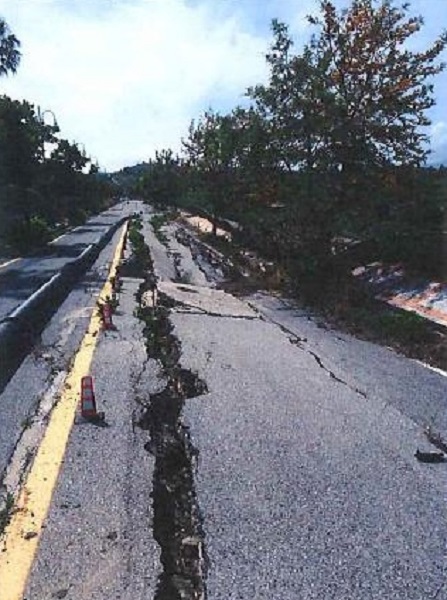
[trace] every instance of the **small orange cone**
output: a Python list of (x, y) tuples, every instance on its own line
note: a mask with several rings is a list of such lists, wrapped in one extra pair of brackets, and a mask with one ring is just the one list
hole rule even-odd
[(95, 395), (93, 389), (93, 381), (91, 376), (84, 376), (81, 380), (81, 413), (84, 418), (91, 420), (104, 420), (104, 413), (98, 413), (96, 409), (96, 404)]
[(103, 305), (102, 309), (103, 327), (107, 330), (111, 330), (115, 329), (115, 327), (112, 321), (112, 312), (111, 305), (107, 302)]

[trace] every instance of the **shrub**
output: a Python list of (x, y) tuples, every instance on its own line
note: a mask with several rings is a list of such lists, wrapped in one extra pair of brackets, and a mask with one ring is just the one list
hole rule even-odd
[(30, 251), (45, 246), (52, 238), (51, 229), (45, 220), (37, 215), (24, 221), (17, 221), (13, 223), (7, 235), (7, 241), (13, 249), (21, 253)]

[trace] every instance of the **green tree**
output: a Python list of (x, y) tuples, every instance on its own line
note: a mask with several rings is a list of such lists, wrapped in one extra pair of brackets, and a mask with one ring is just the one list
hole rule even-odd
[[(60, 138), (58, 125), (46, 125), (33, 105), (26, 101), (13, 100), (5, 96), (0, 96), (0, 236), (9, 238), (9, 244), (22, 253), (27, 247), (46, 243), (55, 224), (82, 223), (89, 213), (101, 209), (109, 188), (95, 173), (87, 174), (83, 172), (89, 161), (85, 153), (80, 151), (77, 145)], [(47, 143), (53, 149), (49, 156)]]
[[(411, 238), (420, 241), (419, 248), (406, 256), (415, 255), (424, 245), (417, 224), (422, 219), (427, 236), (433, 236), (433, 220), (442, 222), (438, 195), (425, 193), (416, 169), (425, 163), (429, 150), (427, 110), (434, 105), (433, 78), (446, 67), (439, 59), (447, 44), (447, 33), (443, 33), (425, 51), (411, 51), (409, 41), (423, 26), (423, 17), (409, 16), (410, 5), (397, 3), (391, 0), (354, 0), (348, 9), (337, 11), (332, 2), (321, 0), (321, 18), (310, 19), (319, 29), (319, 35), (313, 38), (311, 47), (326, 82), (326, 118), (324, 124), (327, 142), (325, 146), (326, 162), (335, 173), (331, 180), (334, 213), (332, 222), (338, 225), (337, 233), (354, 232), (365, 238), (375, 238), (376, 252), (380, 252), (382, 243), (387, 244), (392, 222), (395, 237), (402, 241), (401, 252), (395, 243), (395, 251), (401, 256), (411, 248)], [(387, 198), (386, 217), (382, 228), (383, 197)], [(402, 180), (406, 181), (407, 192), (403, 191)], [(404, 201), (405, 195), (412, 200)]]
[(19, 40), (13, 35), (4, 19), (0, 17), (0, 76), (4, 76), (16, 72), (20, 62), (21, 57)]
[[(196, 171), (205, 199), (205, 207), (213, 218), (217, 213), (224, 214), (228, 210), (232, 203), (230, 182), (238, 165), (238, 150), (237, 137), (238, 133), (232, 115), (221, 115), (212, 111), (206, 111), (196, 124), (193, 120), (190, 126), (188, 139), (183, 140), (183, 149), (188, 166)], [(215, 219), (214, 224), (216, 229)]]
[(0, 184), (19, 186), (23, 188), (31, 187), (39, 162), (43, 162), (43, 144), (45, 140), (53, 139), (53, 129), (41, 123), (37, 117), (34, 106), (26, 101), (13, 100), (6, 96), (0, 96)]
[(290, 172), (299, 168), (310, 167), (314, 164), (313, 147), (319, 138), (322, 129), (317, 121), (316, 116), (321, 112), (324, 91), (321, 86), (316, 90), (316, 85), (320, 78), (314, 57), (307, 46), (301, 55), (292, 54), (293, 42), (289, 35), (287, 26), (273, 19), (272, 25), (273, 41), (266, 57), (270, 70), (269, 84), (248, 88), (247, 94), (255, 103), (256, 110), (264, 122), (269, 135), (267, 146), (271, 156), (271, 161), (279, 168)]
[(150, 160), (146, 167), (144, 173), (139, 176), (135, 187), (135, 191), (154, 204), (165, 207), (179, 202), (183, 187), (182, 182), (183, 171), (180, 159), (169, 148), (156, 152), (155, 160)]
[(81, 152), (76, 144), (72, 144), (65, 139), (61, 139), (57, 144), (56, 148), (51, 153), (50, 159), (63, 167), (67, 173), (80, 172), (84, 169), (89, 161), (84, 151)]
[[(409, 4), (399, 6), (391, 0), (354, 0), (347, 9), (338, 11), (330, 0), (320, 0), (320, 17), (311, 17), (309, 21), (319, 28), (301, 54), (292, 54), (292, 42), (285, 24), (274, 21), (272, 25), (274, 39), (267, 59), (270, 69), (269, 84), (249, 89), (248, 94), (255, 102), (256, 109), (265, 121), (270, 135), (269, 147), (282, 174), (289, 206), (287, 222), (291, 237), (298, 236), (304, 244), (301, 256), (312, 256), (312, 262), (329, 265), (333, 262), (333, 244), (336, 236), (345, 235), (365, 236), (378, 234), (376, 224), (380, 217), (382, 198), (387, 196), (389, 214), (408, 216), (389, 172), (423, 165), (428, 152), (426, 127), (429, 123), (426, 112), (434, 103), (432, 78), (445, 67), (438, 59), (447, 44), (447, 35), (442, 33), (425, 52), (411, 51), (408, 41), (422, 27), (422, 18), (409, 16)], [(418, 201), (427, 203), (427, 195), (421, 194)], [(427, 206), (427, 214), (437, 214)]]
[(311, 47), (325, 76), (326, 85), (332, 99), (329, 108), (330, 149), (333, 165), (342, 170), (367, 164), (384, 165), (422, 165), (428, 154), (426, 126), (430, 124), (426, 112), (434, 103), (432, 77), (444, 69), (445, 65), (437, 60), (447, 44), (447, 32), (439, 36), (429, 48), (422, 52), (411, 51), (408, 40), (422, 28), (423, 17), (409, 17), (410, 3), (398, 5), (391, 0), (354, 0), (349, 8), (338, 12), (330, 0), (320, 0), (321, 17), (309, 19), (319, 28), (319, 35), (313, 38)]

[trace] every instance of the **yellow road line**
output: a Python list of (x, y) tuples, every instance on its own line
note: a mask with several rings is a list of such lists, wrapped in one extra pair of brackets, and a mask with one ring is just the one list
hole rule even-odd
[[(53, 493), (61, 467), (70, 433), (73, 425), (78, 403), (78, 395), (81, 377), (89, 373), (101, 325), (100, 318), (94, 309), (86, 334), (76, 355), (72, 369), (66, 378), (61, 397), (53, 411), (44, 436), (24, 485), (20, 493), (10, 522), (1, 541), (0, 554), (0, 600), (22, 600), (24, 592), (40, 539), (44, 522), (48, 513)], [(116, 249), (109, 274), (109, 278), (101, 291), (99, 298), (111, 296), (112, 289), (110, 279), (116, 272), (125, 239), (127, 224), (123, 231)]]

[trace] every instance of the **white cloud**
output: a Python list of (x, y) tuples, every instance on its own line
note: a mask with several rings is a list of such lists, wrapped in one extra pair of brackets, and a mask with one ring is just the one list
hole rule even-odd
[[(0, 79), (0, 92), (16, 98), (24, 98), (54, 112), (66, 138), (82, 142), (89, 154), (97, 158), (103, 167), (113, 169), (147, 159), (158, 149), (165, 147), (179, 148), (181, 136), (186, 135), (189, 122), (210, 105), (222, 111), (239, 103), (246, 88), (263, 80), (267, 73), (264, 56), (271, 39), (267, 24), (275, 17), (288, 23), (299, 52), (300, 40), (307, 41), (310, 34), (304, 15), (317, 12), (318, 0), (167, 0), (0, 0), (0, 12), (23, 44), (23, 60), (16, 76)], [(439, 34), (438, 0), (417, 0), (417, 9), (426, 14), (427, 35), (431, 38)], [(430, 112), (434, 122), (446, 121), (442, 113), (447, 99), (447, 73), (437, 79), (435, 91), (439, 105)], [(433, 129), (433, 149), (445, 147), (445, 143)], [(349, 0), (336, 0), (338, 6), (345, 5)]]
[(431, 147), (433, 152), (430, 156), (429, 162), (432, 164), (442, 164), (447, 165), (447, 121), (438, 121), (432, 124), (430, 129)]
[(447, 122), (443, 121), (439, 121), (434, 123), (431, 128), (431, 132), (432, 140), (437, 143), (447, 143)]
[(23, 59), (17, 75), (0, 81), (0, 91), (17, 98), (25, 98), (55, 112), (65, 137), (83, 142), (88, 152), (99, 159), (100, 164), (110, 169), (123, 166), (128, 162), (147, 159), (156, 149), (167, 145), (178, 147), (181, 136), (186, 134), (190, 119), (203, 109), (216, 92), (223, 89), (228, 96), (238, 97), (248, 85), (263, 78), (265, 71), (264, 57), (266, 40), (244, 31), (234, 16), (218, 21), (205, 5), (187, 6), (183, 0), (124, 0), (95, 2), (94, 11), (80, 10), (80, 3), (67, 3), (54, 0), (18, 0), (12, 11), (10, 3), (0, 1), (0, 11), (23, 44)]

